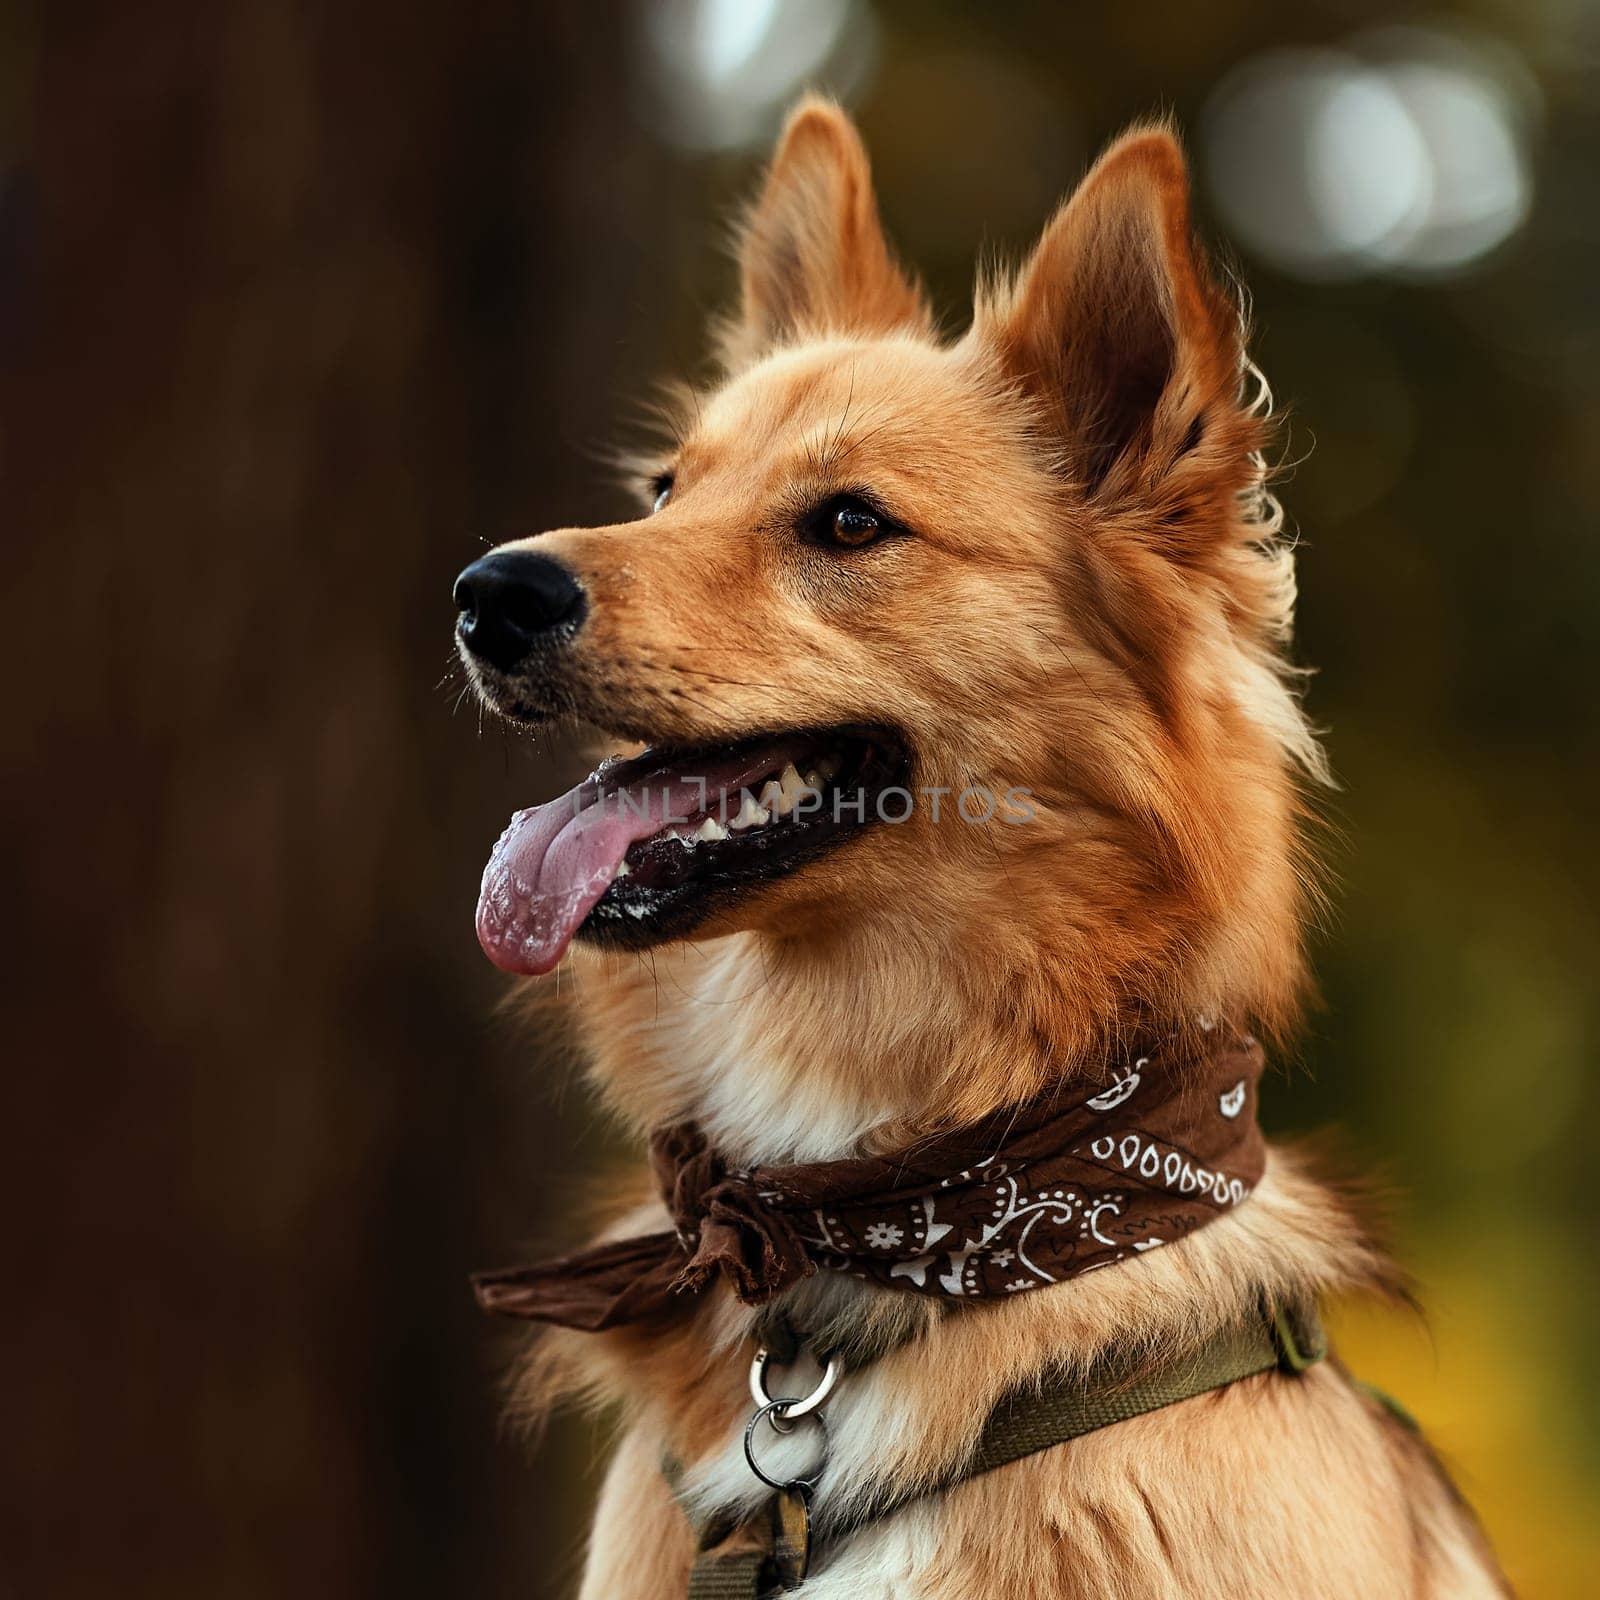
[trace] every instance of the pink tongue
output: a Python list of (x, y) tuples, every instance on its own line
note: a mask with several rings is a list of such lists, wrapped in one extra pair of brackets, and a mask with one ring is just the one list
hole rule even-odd
[(602, 796), (601, 784), (590, 778), (557, 800), (516, 813), (494, 847), (483, 874), (476, 921), (479, 943), (494, 965), (517, 975), (540, 975), (556, 967), (581, 923), (612, 882), (629, 846), (708, 806), (715, 815), (723, 788), (737, 805), (738, 786), (771, 771), (772, 754), (761, 752), (718, 774), (703, 769), (684, 776), (656, 772), (631, 788)]

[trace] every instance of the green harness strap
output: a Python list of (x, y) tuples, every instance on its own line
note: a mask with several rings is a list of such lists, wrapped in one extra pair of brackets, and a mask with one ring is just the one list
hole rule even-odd
[(1126, 1358), (1109, 1357), (1080, 1382), (1047, 1379), (1040, 1387), (1017, 1390), (1002, 1398), (990, 1415), (973, 1456), (959, 1473), (938, 1486), (943, 1489), (1072, 1439), (1274, 1369), (1297, 1374), (1327, 1353), (1320, 1322), (1315, 1315), (1278, 1309), (1271, 1318), (1220, 1331), (1187, 1358), (1173, 1364), (1140, 1371)]
[[(1325, 1335), (1314, 1305), (1264, 1307), (1261, 1319), (1220, 1331), (1182, 1361), (1152, 1368), (1135, 1354), (1114, 1351), (1079, 1375), (1049, 1374), (1002, 1397), (990, 1413), (973, 1454), (942, 1481), (887, 1496), (826, 1527), (831, 1538), (850, 1534), (920, 1499), (951, 1489), (967, 1480), (1097, 1430), (1273, 1370), (1297, 1375), (1327, 1355)], [(793, 1541), (796, 1516), (804, 1525), (807, 1509), (798, 1496), (777, 1496), (730, 1532), (708, 1526), (690, 1575), (688, 1600), (756, 1600), (789, 1584), (782, 1574), (794, 1569), (786, 1541)]]
[(759, 1549), (743, 1550), (724, 1555), (720, 1546), (697, 1556), (689, 1578), (688, 1600), (755, 1600), (768, 1591), (766, 1580), (768, 1557)]

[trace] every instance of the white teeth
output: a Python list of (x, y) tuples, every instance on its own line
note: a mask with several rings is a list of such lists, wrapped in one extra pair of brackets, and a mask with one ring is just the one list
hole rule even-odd
[(708, 816), (692, 836), (695, 840), (707, 842), (726, 839), (729, 831), (720, 824), (713, 818)]
[(631, 872), (631, 867), (625, 859), (619, 863), (613, 878), (620, 878), (629, 876)]
[(748, 792), (744, 792), (740, 811), (730, 825), (739, 830), (791, 815), (801, 797), (819, 793), (825, 780), (816, 770), (803, 777), (791, 761), (778, 777), (765, 782), (760, 791), (759, 802), (752, 800)]
[(741, 831), (767, 823), (770, 819), (769, 813), (746, 791), (742, 791), (739, 813), (730, 821), (729, 828)]
[(793, 809), (800, 796), (806, 792), (806, 784), (792, 763), (786, 765), (780, 777), (780, 799), (773, 809), (775, 815), (788, 815)]
[[(837, 759), (829, 756), (803, 777), (792, 762), (787, 763), (777, 778), (767, 780), (761, 787), (758, 800), (747, 790), (741, 790), (739, 809), (726, 825), (730, 830), (742, 832), (791, 815), (802, 796), (819, 794), (838, 767)], [(694, 838), (705, 839), (727, 836), (707, 832), (704, 824)]]

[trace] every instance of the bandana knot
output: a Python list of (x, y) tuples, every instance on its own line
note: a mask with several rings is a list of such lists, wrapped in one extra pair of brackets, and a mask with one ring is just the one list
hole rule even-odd
[(651, 1161), (674, 1224), (678, 1245), (688, 1258), (674, 1278), (675, 1289), (696, 1294), (719, 1273), (726, 1277), (741, 1301), (759, 1305), (817, 1269), (800, 1235), (788, 1217), (771, 1205), (748, 1170), (730, 1168), (709, 1146), (699, 1126), (689, 1122), (659, 1130), (651, 1139)]

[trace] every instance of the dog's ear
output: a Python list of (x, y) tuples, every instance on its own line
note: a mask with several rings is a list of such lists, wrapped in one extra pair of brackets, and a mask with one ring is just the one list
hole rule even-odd
[(1244, 354), (1239, 309), (1216, 284), (1191, 232), (1188, 177), (1182, 151), (1170, 131), (1159, 127), (1130, 131), (1113, 144), (1053, 218), (1009, 294), (979, 306), (977, 328), (997, 345), (1005, 368), (1035, 400), (1048, 420), (1067, 470), (1088, 494), (1108, 504), (1132, 495), (1165, 500), (1177, 520), (1243, 485), (1249, 453), (1259, 446), (1261, 428), (1239, 406)]
[(851, 120), (833, 103), (809, 96), (790, 114), (759, 197), (746, 216), (738, 241), (742, 301), (737, 315), (719, 329), (722, 356), (730, 370), (739, 369), (775, 347), (804, 335), (828, 333), (875, 334), (908, 327), (926, 329), (930, 318), (920, 289), (896, 266), (882, 231), (866, 153)]

